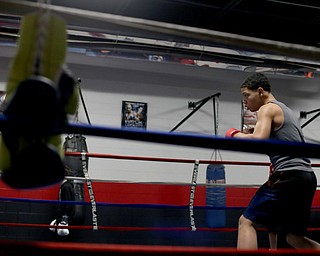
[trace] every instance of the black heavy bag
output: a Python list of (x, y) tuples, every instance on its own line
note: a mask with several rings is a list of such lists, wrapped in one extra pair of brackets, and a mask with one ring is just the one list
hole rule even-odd
[[(73, 135), (68, 135), (65, 139), (63, 146), (65, 152), (88, 152), (86, 141), (86, 139), (84, 136), (77, 134)], [(78, 177), (84, 177), (83, 166), (83, 161), (81, 156), (70, 156), (66, 155), (64, 158), (64, 164), (72, 170), (73, 176)], [(80, 202), (85, 202), (84, 195), (84, 181), (80, 180), (74, 180), (75, 201)], [(75, 204), (75, 213), (73, 219), (74, 223), (83, 223), (85, 218), (85, 204)], [(86, 157), (85, 163), (88, 169), (88, 157)]]

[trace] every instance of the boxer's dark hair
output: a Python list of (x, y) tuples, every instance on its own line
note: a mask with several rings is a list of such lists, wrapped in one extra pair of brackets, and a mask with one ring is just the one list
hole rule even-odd
[(270, 83), (268, 79), (264, 74), (260, 73), (254, 73), (245, 79), (245, 81), (241, 84), (241, 88), (247, 88), (250, 90), (256, 90), (260, 87), (269, 92), (271, 91), (271, 88)]

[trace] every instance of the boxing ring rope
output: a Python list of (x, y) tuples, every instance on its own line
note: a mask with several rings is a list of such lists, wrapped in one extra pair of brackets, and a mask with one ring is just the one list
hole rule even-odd
[[(99, 230), (120, 231), (190, 231), (189, 227), (141, 227), (119, 226), (107, 226), (99, 225)], [(56, 226), (45, 224), (38, 224), (22, 223), (4, 222), (0, 222), (0, 226), (14, 227), (45, 228), (56, 228)], [(195, 229), (200, 231), (229, 232), (235, 232), (239, 229), (235, 228), (209, 227), (199, 227)], [(73, 225), (71, 226), (59, 226), (59, 229), (84, 230), (92, 230), (92, 226), (88, 225)], [(320, 228), (308, 228), (308, 231), (319, 231)], [(267, 228), (257, 228), (257, 231), (267, 231)], [(30, 200), (25, 200), (28, 201)]]
[[(190, 228), (186, 227), (141, 227), (119, 226), (107, 226), (99, 225), (99, 230), (120, 231), (190, 231)], [(20, 223), (0, 222), (0, 226), (17, 227), (22, 227), (45, 228), (56, 228), (56, 226), (52, 226), (47, 224), (40, 224)], [(237, 228), (210, 228), (200, 227), (196, 230), (203, 231), (210, 231), (229, 232), (233, 232), (237, 231)], [(58, 228), (60, 229), (84, 230), (92, 230), (92, 226), (78, 225), (74, 225), (70, 226), (62, 226)], [(261, 231), (265, 231), (267, 230), (263, 228), (259, 228), (257, 230)], [(320, 230), (320, 228), (318, 229), (311, 229), (309, 230), (316, 231)]]
[[(102, 137), (106, 137), (145, 142), (173, 145), (194, 147), (212, 149), (217, 149), (252, 153), (270, 155), (282, 155), (284, 151), (288, 156), (320, 158), (320, 145), (313, 143), (307, 143), (275, 140), (269, 139), (264, 140), (260, 139), (250, 140), (251, 139), (227, 138), (220, 136), (192, 134), (180, 132), (172, 133), (151, 130), (143, 131), (136, 129), (125, 129), (96, 125), (92, 125), (73, 123), (69, 123), (57, 130), (49, 132), (47, 135), (58, 134), (78, 134)], [(5, 115), (1, 114), (0, 117), (0, 129), (6, 129), (10, 128), (9, 121)]]
[[(54, 133), (77, 133), (81, 134), (149, 142), (214, 149), (220, 149), (270, 155), (287, 153), (287, 155), (320, 158), (320, 145), (308, 143), (301, 143), (261, 140), (230, 139), (216, 136), (194, 135), (179, 133), (170, 134), (156, 131), (143, 131), (127, 130), (104, 127), (69, 124), (60, 131)], [(1, 252), (10, 255), (13, 251), (20, 252), (20, 255), (26, 254), (35, 255), (54, 255), (63, 253), (70, 256), (70, 252), (79, 256), (86, 255), (101, 255), (107, 253), (114, 255), (122, 254), (143, 255), (161, 255), (165, 254), (184, 255), (205, 255), (209, 254), (222, 255), (238, 254), (249, 255), (269, 255), (273, 254), (290, 255), (319, 255), (320, 253), (313, 250), (290, 250), (280, 249), (276, 251), (270, 251), (263, 249), (251, 251), (223, 248), (165, 246), (104, 245), (71, 243), (42, 242), (19, 242), (19, 248), (16, 241), (0, 241)], [(317, 48), (252, 38), (213, 31), (170, 24), (107, 14), (78, 10), (50, 5), (50, 9), (62, 13), (115, 23), (150, 30), (217, 42), (232, 42), (233, 45), (250, 47), (262, 50), (268, 50), (285, 54), (318, 60), (320, 55), (320, 50)], [(0, 223), (1, 226), (5, 225), (15, 227), (19, 226), (28, 228), (32, 227), (49, 228), (50, 225), (18, 223)], [(2, 0), (3, 3), (37, 7), (39, 4), (13, 0), (9, 1)], [(92, 229), (92, 226), (68, 226), (69, 229)], [(125, 227), (99, 227), (99, 229), (114, 229), (123, 231)], [(0, 116), (0, 126), (5, 127), (7, 121), (5, 117)], [(253, 163), (267, 167), (269, 163), (258, 163)], [(219, 161), (222, 164), (231, 164), (230, 161)], [(150, 157), (149, 161), (158, 161), (158, 159)], [(141, 227), (141, 230), (148, 230), (153, 228)], [(176, 229), (185, 230), (191, 230), (183, 227)], [(204, 160), (197, 163), (209, 163)], [(167, 160), (167, 162), (173, 162), (173, 159)], [(205, 228), (196, 228), (200, 231)], [(95, 155), (91, 157), (103, 157)], [(193, 159), (191, 163), (196, 163)], [(213, 163), (218, 161), (209, 161)], [(127, 227), (133, 229), (136, 227)]]
[[(128, 231), (168, 231), (172, 230), (179, 231), (184, 231), (189, 230), (194, 231), (198, 230), (205, 231), (209, 231), (232, 232), (237, 231), (237, 228), (224, 228), (214, 227), (208, 228), (202, 227), (196, 228), (195, 226), (193, 213), (190, 209), (193, 208), (193, 203), (195, 191), (195, 187), (197, 184), (197, 175), (199, 164), (216, 164), (235, 165), (258, 166), (264, 166), (269, 167), (270, 163), (268, 162), (257, 161), (253, 162), (243, 161), (207, 160), (204, 159), (198, 160), (179, 158), (152, 157), (142, 156), (135, 156), (112, 154), (95, 153), (85, 152), (65, 152), (66, 157), (67, 156), (97, 158), (113, 159), (124, 160), (145, 161), (170, 162), (171, 163), (194, 163), (193, 174), (191, 183), (190, 199), (189, 205), (191, 224), (191, 229), (188, 227), (113, 227), (100, 225), (95, 227), (97, 230)], [(13, 201), (36, 202), (40, 203), (65, 204), (90, 204), (87, 202), (75, 202), (69, 201), (47, 200), (31, 200), (27, 199), (5, 198), (0, 198), (0, 200)], [(32, 227), (45, 228), (56, 227), (51, 225), (41, 224), (11, 223), (0, 222), (0, 226), (21, 227)], [(239, 185), (214, 183), (206, 184), (206, 186), (233, 186), (238, 187), (247, 186), (252, 187), (260, 185)], [(72, 225), (64, 228), (73, 229), (92, 229), (92, 226), (82, 226)], [(67, 179), (76, 180), (85, 180), (88, 178), (66, 176)], [(96, 204), (106, 206), (115, 204), (97, 202)], [(245, 208), (243, 207), (215, 207), (220, 209), (223, 208), (227, 209), (238, 208)], [(308, 231), (319, 231), (320, 228), (308, 228)], [(98, 181), (102, 182), (107, 180), (95, 179), (90, 179), (93, 181)], [(313, 167), (320, 167), (320, 164), (312, 164)], [(259, 231), (266, 231), (266, 228), (260, 228)], [(147, 183), (153, 184), (153, 182), (142, 182)], [(182, 184), (180, 183), (171, 183), (174, 184)], [(138, 181), (133, 183), (139, 183)], [(165, 184), (169, 184), (166, 181)], [(319, 207), (313, 207), (314, 209)], [(186, 184), (190, 184), (190, 183), (183, 183)]]
[[(174, 163), (181, 163), (194, 164), (192, 183), (184, 183), (191, 186), (189, 208), (191, 224), (191, 227), (156, 227), (144, 227), (122, 226), (110, 226), (102, 225), (96, 226), (97, 230), (104, 231), (118, 232), (127, 231), (144, 232), (157, 231), (161, 232), (172, 231), (179, 231), (177, 232), (190, 231), (217, 232), (237, 232), (237, 227), (196, 227), (195, 223), (192, 223), (192, 217), (194, 221), (193, 210), (193, 200), (191, 203), (191, 194), (196, 192), (191, 188), (196, 186), (196, 176), (195, 176), (196, 165), (205, 164), (245, 165), (252, 166), (264, 166), (269, 167), (270, 163), (259, 161), (254, 162), (240, 161), (233, 161), (197, 159), (172, 158), (158, 157), (134, 156), (112, 154), (77, 152), (65, 152), (65, 156), (96, 158), (115, 159), (119, 160), (140, 161), (165, 162)], [(16, 223), (0, 222), (0, 226), (27, 228), (51, 228), (56, 227), (45, 224)], [(62, 228), (67, 228), (71, 230), (92, 230), (92, 225), (71, 225), (73, 226), (61, 227)], [(89, 202), (69, 202), (49, 200), (39, 200), (38, 203), (58, 203), (81, 204), (89, 204)], [(278, 249), (278, 253), (285, 255), (288, 251), (288, 254), (293, 255), (294, 250)], [(216, 248), (208, 248), (205, 254), (210, 254), (211, 249), (213, 249), (214, 254), (222, 252)], [(230, 186), (227, 184), (205, 184), (208, 186), (214, 185), (219, 186)], [(309, 232), (319, 231), (320, 228), (308, 228)], [(233, 249), (229, 249), (234, 253), (241, 253), (241, 251)], [(72, 179), (86, 179), (81, 177), (66, 177)], [(263, 228), (257, 228), (258, 231), (266, 232), (267, 230)], [(11, 198), (0, 198), (0, 200), (15, 200)], [(97, 205), (110, 205), (112, 204), (101, 203), (97, 202)], [(312, 164), (313, 167), (320, 167), (320, 164)], [(225, 209), (240, 208), (238, 207), (224, 207)], [(31, 202), (33, 200), (28, 200), (18, 199), (21, 201)], [(304, 254), (314, 253), (314, 251), (307, 252), (303, 251)], [(163, 247), (158, 245), (152, 248), (160, 248)], [(186, 252), (190, 251), (185, 247), (183, 247)], [(266, 249), (259, 249), (259, 252)], [(226, 254), (230, 254), (229, 250)], [(99, 182), (99, 179), (95, 180)], [(194, 193), (192, 198), (194, 198)], [(188, 207), (187, 205), (183, 207)], [(223, 207), (218, 207), (220, 209)]]
[[(117, 159), (128, 160), (149, 161), (165, 162), (186, 163), (193, 163), (197, 160), (182, 158), (173, 158), (157, 157), (139, 156), (125, 155), (111, 154), (99, 153), (87, 152), (89, 153), (83, 152), (65, 152), (66, 157), (67, 156), (80, 156), (83, 154), (88, 157), (95, 158), (106, 158)], [(213, 160), (208, 160), (200, 159), (198, 164), (218, 164), (237, 165), (241, 165), (246, 164), (244, 165), (264, 166), (268, 166), (271, 164), (267, 162), (253, 162), (235, 161)], [(314, 166), (320, 166), (320, 164), (316, 165)]]
[[(99, 153), (87, 152), (89, 153), (83, 152), (65, 152), (66, 157), (67, 156), (80, 156), (83, 154), (88, 157), (97, 158), (105, 158), (118, 159), (127, 160), (150, 161), (168, 162), (183, 163), (193, 163), (197, 160), (182, 158), (173, 158), (157, 157), (139, 156), (125, 155), (113, 154)], [(256, 162), (241, 161), (219, 160), (211, 160), (199, 159), (199, 164), (219, 164), (234, 165), (265, 166), (269, 166), (271, 162), (254, 161)], [(314, 167), (320, 167), (320, 164), (311, 164), (313, 168)]]
[[(122, 129), (94, 125), (76, 124), (71, 123), (63, 127), (61, 131), (55, 131), (56, 133), (79, 134), (108, 137), (138, 141), (161, 143), (173, 145), (177, 145), (215, 149), (222, 149), (234, 151), (248, 152), (260, 154), (283, 154), (285, 151), (287, 155), (296, 156), (302, 156), (319, 158), (320, 154), (320, 145), (309, 143), (286, 142), (282, 141), (264, 140), (250, 140), (231, 138), (226, 138), (217, 136), (188, 134), (182, 133), (171, 133), (155, 131), (146, 131)], [(149, 157), (144, 160), (155, 161), (162, 160), (168, 162), (172, 162), (177, 161), (183, 163), (183, 162), (194, 163), (195, 160), (190, 160), (180, 159), (176, 160), (167, 158), (159, 158)], [(6, 128), (8, 121), (5, 116), (0, 115), (0, 128)], [(93, 153), (88, 153), (88, 156), (103, 158), (108, 155)], [(203, 160), (199, 160), (199, 163), (214, 163), (214, 161)], [(257, 165), (268, 166), (269, 163), (258, 162)], [(189, 205), (190, 216), (192, 215), (193, 205)], [(143, 161), (142, 157), (130, 157), (133, 159)], [(113, 156), (119, 159), (124, 159), (124, 156)], [(221, 161), (216, 163), (232, 163), (229, 161)], [(191, 226), (191, 230), (195, 230), (195, 225)]]
[(13, 255), (53, 256), (60, 255), (70, 255), (70, 253), (79, 256), (87, 256), (90, 252), (89, 256), (112, 255), (152, 255), (156, 256), (169, 255), (214, 255), (218, 256), (235, 254), (240, 255), (315, 255), (319, 255), (318, 251), (307, 249), (303, 250), (283, 249), (275, 251), (270, 251), (266, 249), (252, 250), (238, 250), (231, 248), (213, 248), (203, 247), (181, 246), (157, 246), (151, 245), (147, 246), (135, 245), (125, 245), (111, 244), (103, 245), (99, 244), (75, 243), (38, 242), (34, 241), (33, 242), (27, 241), (21, 242), (19, 248), (14, 241), (0, 241), (1, 251), (6, 255), (11, 255), (15, 252), (17, 253)]
[(108, 137), (131, 140), (175, 145), (195, 147), (204, 148), (236, 151), (270, 155), (280, 154), (281, 156), (286, 151), (286, 155), (304, 157), (320, 158), (320, 145), (312, 143), (288, 142), (276, 140), (252, 140), (248, 139), (226, 138), (220, 136), (204, 135), (199, 135), (184, 133), (172, 133), (156, 131), (142, 131), (135, 129), (122, 129), (96, 125), (76, 124), (68, 124), (62, 131), (69, 134), (79, 134), (103, 137)]

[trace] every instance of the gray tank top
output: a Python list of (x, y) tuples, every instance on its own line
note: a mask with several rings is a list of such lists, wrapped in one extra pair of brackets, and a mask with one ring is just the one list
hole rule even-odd
[[(270, 139), (272, 139), (295, 142), (304, 142), (304, 138), (303, 134), (298, 118), (293, 114), (292, 110), (282, 103), (278, 101), (271, 101), (270, 103), (278, 105), (282, 110), (284, 114), (284, 122), (280, 127), (273, 131), (271, 130)], [(306, 158), (300, 158), (282, 155), (269, 155), (273, 168), (273, 172), (278, 171), (283, 171), (298, 170), (312, 172), (311, 163), (310, 159)]]

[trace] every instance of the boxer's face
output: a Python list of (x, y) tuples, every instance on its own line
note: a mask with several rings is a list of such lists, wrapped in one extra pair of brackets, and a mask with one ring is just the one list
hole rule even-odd
[(241, 91), (243, 98), (244, 105), (252, 112), (254, 112), (256, 111), (261, 107), (262, 103), (261, 98), (259, 95), (259, 89), (251, 90), (246, 87), (243, 88), (241, 88)]

